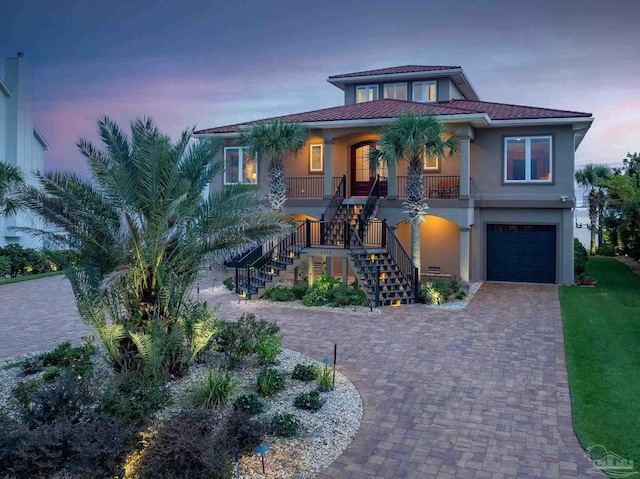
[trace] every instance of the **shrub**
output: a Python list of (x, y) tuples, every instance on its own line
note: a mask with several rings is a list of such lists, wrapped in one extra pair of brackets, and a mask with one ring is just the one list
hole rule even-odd
[(196, 403), (199, 408), (212, 408), (216, 409), (226, 403), (234, 387), (232, 375), (227, 372), (223, 372), (216, 370), (210, 370), (203, 380), (195, 387), (194, 394), (194, 398)]
[(202, 479), (230, 477), (232, 451), (218, 446), (214, 433), (214, 420), (211, 414), (200, 410), (194, 411), (184, 411), (165, 422), (158, 428), (142, 434), (142, 443), (145, 447), (139, 463), (136, 468), (137, 477), (141, 479), (163, 478), (168, 479), (188, 478)]
[(334, 306), (365, 305), (369, 304), (365, 293), (359, 288), (353, 285), (341, 284), (328, 291), (327, 298), (330, 304)]
[(8, 275), (10, 275), (11, 271), (11, 262), (9, 258), (5, 256), (0, 256), (0, 278), (2, 278)]
[(68, 341), (61, 344), (53, 350), (42, 355), (41, 361), (43, 366), (48, 367), (69, 368), (73, 370), (76, 377), (80, 379), (87, 379), (93, 374), (93, 366), (90, 357), (95, 351), (95, 346), (89, 342), (82, 346), (74, 347)]
[(322, 392), (330, 391), (334, 389), (333, 379), (332, 375), (332, 371), (326, 363), (323, 368), (318, 371), (317, 379), (319, 384), (318, 390)]
[(242, 360), (246, 356), (257, 352), (258, 338), (263, 337), (276, 335), (280, 329), (275, 323), (271, 323), (264, 320), (257, 320), (254, 314), (243, 314), (236, 322), (219, 320), (219, 329), (215, 337), (219, 349), (227, 354), (232, 365)]
[(170, 397), (164, 381), (145, 374), (130, 372), (117, 374), (105, 391), (99, 402), (99, 409), (106, 414), (118, 417), (129, 423), (141, 424), (156, 412), (166, 406), (169, 402)]
[(310, 365), (296, 364), (292, 373), (292, 379), (306, 381), (306, 382), (315, 380), (318, 375), (318, 366), (311, 364)]
[(236, 410), (228, 416), (216, 439), (217, 446), (230, 451), (250, 452), (255, 447), (261, 443), (264, 437), (269, 431), (268, 425), (262, 420), (258, 418), (252, 418), (249, 413), (240, 410)]
[(134, 438), (135, 430), (117, 419), (102, 417), (84, 422), (76, 422), (67, 417), (53, 423), (41, 425), (31, 430), (21, 429), (15, 424), (8, 424), (0, 418), (3, 434), (0, 440), (0, 470), (13, 473), (9, 476), (17, 478), (52, 477), (77, 477), (100, 478), (117, 476), (120, 471), (120, 465)]
[(279, 414), (274, 415), (271, 421), (271, 427), (273, 431), (276, 436), (287, 437), (294, 437), (297, 433), (300, 426), (299, 420), (292, 414), (287, 413), (283, 414), (277, 413)]
[(284, 389), (286, 381), (283, 373), (277, 369), (269, 368), (262, 368), (257, 374), (257, 383), (258, 391), (265, 397), (273, 397), (279, 392)]
[(255, 393), (250, 393), (252, 394), (239, 396), (234, 400), (233, 406), (235, 410), (243, 411), (250, 414), (257, 414), (263, 412), (264, 408), (264, 404), (258, 397)]
[(460, 281), (456, 277), (449, 280), (438, 278), (432, 281), (421, 281), (420, 286), (419, 295), (421, 302), (438, 305), (442, 304), (448, 301), (452, 298), (463, 299), (466, 295), (466, 290), (462, 288)]
[(298, 281), (293, 285), (292, 290), (297, 300), (298, 299), (302, 299), (305, 295), (309, 289), (307, 281)]
[(262, 365), (268, 365), (274, 363), (278, 355), (280, 355), (282, 351), (281, 345), (282, 341), (282, 336), (277, 336), (263, 335), (258, 338), (257, 348), (256, 346), (258, 363)]
[(293, 290), (281, 285), (278, 285), (271, 288), (267, 289), (263, 295), (263, 299), (269, 299), (274, 301), (285, 302), (296, 300), (296, 296)]
[(28, 408), (30, 403), (32, 402), (32, 397), (34, 393), (38, 391), (41, 387), (43, 382), (42, 379), (32, 378), (34, 379), (28, 379), (24, 381), (19, 382), (17, 386), (13, 388), (12, 393), (17, 400), (20, 407), (24, 409)]
[(37, 373), (43, 370), (44, 368), (41, 357), (36, 357), (25, 359), (22, 363), (22, 369), (23, 373), (28, 375)]
[(59, 367), (53, 366), (49, 366), (44, 370), (42, 378), (43, 377), (44, 381), (51, 381), (60, 376), (61, 370)]
[(309, 393), (302, 393), (298, 395), (294, 398), (294, 406), (297, 408), (312, 411), (316, 411), (321, 409), (323, 403), (320, 399), (320, 393), (317, 389)]
[(615, 256), (616, 252), (614, 246), (608, 243), (604, 243), (604, 244), (596, 249), (596, 255), (605, 256)]
[(586, 249), (578, 239), (574, 237), (574, 277), (577, 279), (584, 277), (586, 274), (586, 270), (587, 264), (589, 260), (588, 254)]
[(237, 291), (236, 290), (236, 286), (234, 278), (230, 277), (228, 277), (223, 280), (223, 285), (227, 287), (227, 289), (233, 292)]

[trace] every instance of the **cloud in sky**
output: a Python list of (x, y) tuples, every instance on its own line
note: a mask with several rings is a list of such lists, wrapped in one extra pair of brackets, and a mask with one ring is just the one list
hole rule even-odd
[(326, 82), (327, 75), (401, 64), (461, 64), (483, 100), (592, 112), (596, 119), (576, 155), (577, 162), (620, 162), (627, 152), (640, 150), (637, 140), (640, 129), (638, 81), (640, 60), (640, 31), (635, 24), (640, 8), (638, 1), (595, 2), (578, 0), (522, 2), (499, 0), (454, 3), (438, 1), (400, 3), (376, 0), (363, 3), (352, 0), (306, 3), (297, 1), (237, 2), (194, 0), (156, 2), (151, 0), (101, 2), (25, 0), (21, 2), (4, 2), (1, 8), (0, 55), (9, 56), (23, 50), (36, 67), (36, 121), (53, 148), (47, 154), (47, 168), (87, 171), (74, 143), (80, 137), (95, 139), (95, 120), (106, 113), (125, 127), (136, 115), (152, 116), (163, 130), (175, 137), (188, 125), (203, 128), (338, 105), (343, 101), (342, 92)]

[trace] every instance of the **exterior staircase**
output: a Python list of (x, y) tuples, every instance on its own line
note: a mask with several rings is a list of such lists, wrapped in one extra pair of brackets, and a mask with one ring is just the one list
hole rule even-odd
[(320, 221), (307, 220), (298, 226), (294, 232), (283, 238), (264, 245), (261, 249), (264, 253), (257, 259), (249, 254), (236, 262), (236, 291), (246, 298), (259, 297), (272, 285), (279, 281), (283, 274), (292, 272), (309, 255), (314, 255), (314, 247), (334, 246), (349, 249), (347, 259), (369, 301), (371, 307), (412, 303), (417, 297), (418, 281), (417, 270), (413, 267), (410, 258), (386, 222), (372, 219), (376, 212), (379, 199), (379, 182), (375, 182), (368, 197), (364, 199), (344, 199), (344, 177)]

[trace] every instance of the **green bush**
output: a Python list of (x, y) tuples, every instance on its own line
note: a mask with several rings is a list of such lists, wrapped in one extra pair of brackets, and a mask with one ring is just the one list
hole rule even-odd
[(339, 280), (322, 275), (316, 281), (311, 288), (307, 289), (302, 301), (305, 306), (313, 306), (330, 305), (336, 307), (340, 306), (359, 305), (367, 305), (368, 301), (365, 293), (358, 286), (355, 282), (350, 285), (340, 282)]
[(320, 410), (323, 404), (320, 398), (320, 393), (317, 389), (309, 393), (302, 393), (298, 395), (294, 398), (294, 406), (297, 408), (312, 411), (314, 412)]
[(616, 253), (615, 248), (612, 244), (605, 243), (604, 244), (596, 249), (596, 255), (605, 256), (615, 256)]
[(264, 335), (259, 337), (256, 349), (257, 355), (258, 363), (262, 365), (268, 365), (274, 363), (278, 355), (282, 354), (281, 342), (282, 344), (282, 336), (276, 336)]
[(587, 264), (589, 260), (588, 254), (586, 249), (578, 239), (574, 237), (574, 277), (577, 279), (583, 278), (586, 274), (586, 270)]
[(216, 441), (216, 446), (234, 453), (238, 451), (247, 453), (250, 452), (263, 441), (265, 435), (270, 432), (268, 424), (261, 418), (252, 417), (249, 413), (239, 410), (234, 410), (227, 418), (220, 429)]
[(30, 403), (31, 403), (33, 394), (41, 388), (43, 381), (42, 379), (35, 378), (29, 379), (19, 382), (17, 386), (12, 389), (12, 393), (17, 400), (20, 407), (24, 409), (28, 408)]
[(219, 320), (219, 328), (215, 336), (215, 340), (218, 346), (218, 349), (225, 353), (229, 358), (231, 366), (243, 360), (245, 356), (256, 353), (259, 342), (257, 338), (273, 336), (277, 334), (280, 329), (275, 323), (271, 323), (264, 320), (257, 320), (254, 314), (243, 314), (236, 322)]
[(234, 400), (233, 406), (235, 410), (240, 410), (246, 412), (250, 414), (256, 414), (260, 413), (264, 411), (264, 404), (258, 397), (255, 393), (250, 393), (252, 394), (239, 396)]
[(281, 285), (277, 285), (268, 289), (267, 289), (263, 295), (263, 299), (268, 299), (273, 301), (286, 302), (295, 300), (296, 298), (295, 294), (293, 290)]
[(99, 402), (99, 410), (111, 416), (119, 417), (127, 423), (139, 424), (144, 422), (156, 412), (169, 404), (170, 396), (164, 381), (146, 374), (131, 372), (125, 372), (116, 375), (106, 389)]
[(22, 371), (28, 375), (38, 373), (44, 369), (41, 356), (30, 358), (25, 359), (22, 363)]
[(210, 408), (217, 409), (226, 403), (234, 387), (232, 375), (227, 372), (223, 372), (216, 370), (210, 370), (208, 373), (194, 389), (194, 399), (198, 408)]
[(318, 367), (312, 364), (308, 365), (300, 364), (296, 364), (292, 373), (292, 379), (304, 381), (306, 382), (315, 380), (318, 375)]
[(298, 281), (293, 285), (292, 290), (296, 298), (302, 300), (305, 295), (309, 289), (307, 281)]
[(9, 258), (5, 256), (0, 256), (0, 278), (4, 277), (11, 274), (11, 262)]
[(466, 291), (462, 286), (458, 278), (454, 278), (447, 280), (439, 278), (432, 281), (424, 280), (420, 283), (419, 295), (421, 302), (429, 304), (440, 305), (454, 298), (459, 299), (464, 299), (466, 296)]
[(42, 376), (44, 381), (52, 381), (56, 378), (60, 376), (61, 372), (60, 368), (56, 366), (48, 366), (44, 371)]
[(256, 377), (258, 390), (263, 397), (273, 397), (279, 392), (284, 389), (286, 382), (285, 375), (279, 370), (272, 368), (263, 368), (258, 372)]
[(282, 437), (294, 437), (297, 433), (300, 426), (299, 420), (292, 414), (287, 413), (283, 414), (277, 413), (279, 414), (274, 415), (271, 421), (271, 426), (275, 435)]
[(223, 285), (227, 287), (227, 289), (235, 293), (236, 287), (234, 278), (230, 277), (228, 277), (223, 280)]

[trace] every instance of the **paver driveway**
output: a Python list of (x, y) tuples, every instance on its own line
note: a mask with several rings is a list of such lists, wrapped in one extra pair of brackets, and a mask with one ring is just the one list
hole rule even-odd
[[(384, 309), (383, 315), (353, 315), (346, 311), (330, 313), (309, 310), (257, 308), (256, 315), (279, 322), (285, 337), (283, 345), (318, 359), (331, 355), (334, 342), (338, 343), (338, 365), (357, 385), (365, 404), (363, 423), (351, 446), (323, 473), (322, 477), (368, 478), (435, 477), (445, 478), (556, 477), (593, 477), (586, 472), (591, 465), (584, 457), (571, 428), (571, 415), (557, 287), (552, 286), (492, 284), (483, 285), (465, 311), (444, 311), (413, 305)], [(55, 332), (57, 323), (78, 324), (72, 296), (56, 290), (47, 303), (56, 316), (35, 310), (37, 317), (29, 317), (28, 296), (13, 297), (0, 285), (0, 338), (12, 335), (13, 350), (33, 343), (20, 338), (24, 331), (7, 321), (7, 313), (19, 307), (25, 322), (34, 321), (51, 325), (48, 331)], [(248, 309), (229, 295), (212, 297), (221, 303), (220, 316), (234, 318)], [(38, 294), (46, 296), (50, 286), (44, 279), (23, 284), (40, 283), (45, 290)], [(1, 342), (0, 353), (6, 357), (6, 342)], [(13, 301), (19, 306), (6, 306)]]

